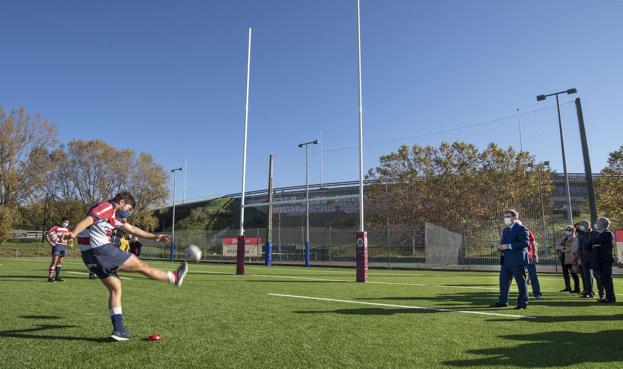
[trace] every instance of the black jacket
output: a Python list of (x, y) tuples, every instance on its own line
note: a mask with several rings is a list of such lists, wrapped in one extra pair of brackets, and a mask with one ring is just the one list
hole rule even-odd
[(590, 262), (591, 258), (592, 244), (592, 240), (597, 238), (600, 233), (593, 230), (588, 231), (590, 232), (585, 232), (581, 234), (579, 239), (580, 245), (580, 255), (583, 261)]
[(607, 229), (598, 234), (597, 238), (592, 240), (592, 253), (597, 253), (597, 255), (593, 255), (593, 261), (600, 263), (613, 263), (614, 261), (613, 255), (614, 239), (615, 239), (614, 235), (611, 231)]

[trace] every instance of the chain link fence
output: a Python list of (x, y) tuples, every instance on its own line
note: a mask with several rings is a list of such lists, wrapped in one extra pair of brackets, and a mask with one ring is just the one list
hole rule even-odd
[[(409, 268), (498, 265), (500, 257), (496, 247), (503, 229), (503, 205), (490, 215), (471, 218), (470, 210), (459, 203), (449, 205), (461, 210), (459, 220), (447, 220), (440, 222), (438, 216), (424, 216), (408, 224), (392, 224), (388, 222), (382, 226), (368, 226), (369, 266), (389, 268), (400, 267)], [(350, 205), (347, 201), (316, 203), (311, 207), (310, 220), (311, 265), (355, 266), (355, 236), (357, 217), (357, 201)], [(517, 205), (503, 204), (520, 210), (523, 223), (535, 234), (540, 264), (554, 265), (559, 263), (556, 253), (556, 248), (563, 236), (563, 231), (567, 223), (567, 200), (564, 177), (555, 174), (549, 181), (540, 183), (537, 191), (525, 195), (531, 199), (521, 198)], [(274, 263), (304, 264), (305, 222), (304, 206), (291, 206), (273, 209), (272, 243)], [(210, 262), (235, 262), (235, 253), (224, 252), (226, 240), (230, 242), (238, 236), (237, 228), (217, 231), (193, 230), (178, 230), (175, 235), (176, 248), (174, 258), (183, 259), (185, 246), (194, 244), (202, 248), (204, 260)], [(575, 222), (590, 218), (586, 187), (583, 175), (569, 174), (572, 212)], [(49, 247), (42, 245), (34, 247), (25, 244), (8, 247), (0, 246), (0, 257), (49, 257)], [(261, 239), (253, 252), (247, 252), (247, 262), (263, 263), (263, 244), (266, 240), (267, 228), (250, 228), (245, 230), (245, 236)], [(141, 239), (143, 245), (142, 258), (169, 259), (170, 245)], [(470, 193), (470, 188), (461, 189), (466, 196), (478, 196), (486, 202), (491, 193)], [(69, 257), (80, 257), (77, 249), (69, 249)], [(267, 208), (257, 207), (258, 211), (266, 213)], [(492, 186), (490, 192), (500, 191)]]

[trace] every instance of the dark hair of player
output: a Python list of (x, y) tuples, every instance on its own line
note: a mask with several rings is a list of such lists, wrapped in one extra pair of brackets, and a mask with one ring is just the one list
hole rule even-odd
[(111, 200), (109, 201), (113, 202), (118, 203), (122, 200), (124, 200), (126, 204), (127, 204), (131, 205), (134, 209), (136, 206), (136, 201), (134, 197), (127, 191), (123, 191), (119, 193)]

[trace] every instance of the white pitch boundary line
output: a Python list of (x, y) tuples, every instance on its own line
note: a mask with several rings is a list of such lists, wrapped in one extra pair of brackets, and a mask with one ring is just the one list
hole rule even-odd
[[(69, 271), (64, 272), (67, 273), (82, 275), (89, 275), (89, 273), (81, 272)], [(119, 276), (120, 279), (127, 280), (132, 280), (132, 278), (124, 277)]]
[(288, 276), (282, 275), (260, 274), (250, 274), (250, 276), (260, 277), (281, 278), (291, 279), (304, 280), (320, 281), (337, 282), (353, 282), (352, 280), (330, 279), (320, 278), (308, 277)]
[[(315, 269), (304, 272), (313, 273), (321, 273), (319, 274), (325, 273), (339, 275), (349, 276), (353, 276), (355, 274), (352, 272), (349, 273), (345, 272), (340, 273), (338, 269), (334, 271), (328, 268), (320, 270)], [(385, 274), (371, 273), (373, 277), (381, 277), (388, 276), (405, 277), (422, 276), (426, 276), (428, 275), (417, 273), (419, 274), (410, 274), (409, 275), (407, 271), (405, 274)], [(263, 270), (271, 270), (293, 272), (293, 269), (283, 268), (279, 268), (271, 267)], [(263, 266), (259, 267), (256, 268), (267, 268)]]
[(270, 293), (267, 295), (278, 297), (282, 297), (304, 299), (320, 301), (324, 301), (344, 303), (363, 305), (389, 307), (398, 308), (408, 310), (421, 310), (441, 312), (446, 312), (467, 314), (476, 315), (492, 316), (525, 319), (537, 319), (537, 317), (508, 314), (484, 312), (476, 311), (456, 310), (440, 308), (425, 307), (406, 305), (402, 305), (378, 303), (337, 299), (320, 297), (293, 295)]
[[(395, 282), (368, 281), (367, 284), (405, 285), (404, 286), (432, 287), (445, 288), (465, 289), (488, 290), (500, 291), (498, 287), (468, 286), (438, 285), (433, 285), (417, 283)], [(327, 279), (310, 277), (298, 276), (259, 274), (246, 274), (249, 276), (256, 276), (276, 278), (284, 278), (306, 280), (322, 280), (330, 282), (354, 282), (350, 280)], [(202, 271), (198, 273), (193, 273), (191, 270), (190, 274), (197, 274), (204, 273), (209, 274), (232, 275), (236, 275), (235, 273), (211, 271)], [(45, 260), (34, 260), (17, 258), (10, 260), (23, 261), (33, 261), (48, 262)], [(65, 261), (62, 263), (73, 263), (84, 264), (77, 261)], [(548, 293), (559, 293), (559, 291), (541, 291)], [(623, 296), (623, 294), (614, 294), (617, 296)]]

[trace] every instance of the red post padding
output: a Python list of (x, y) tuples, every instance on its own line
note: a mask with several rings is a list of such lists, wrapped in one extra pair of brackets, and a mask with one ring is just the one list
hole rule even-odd
[(244, 275), (245, 269), (245, 237), (243, 236), (238, 236), (237, 243), (237, 257), (236, 274), (239, 275)]

